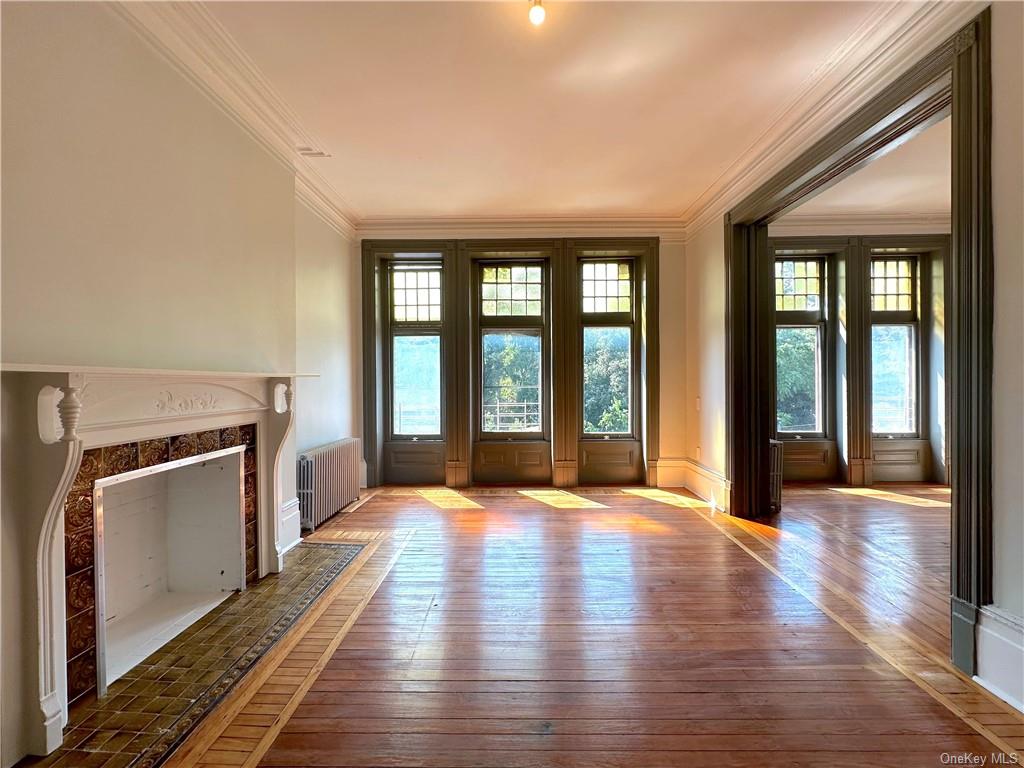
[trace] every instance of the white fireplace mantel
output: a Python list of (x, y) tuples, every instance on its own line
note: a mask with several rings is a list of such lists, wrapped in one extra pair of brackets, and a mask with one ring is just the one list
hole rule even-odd
[(284, 552), (298, 540), (297, 514), (294, 534), (281, 528), (281, 510), (293, 506), (294, 483), (287, 480), (293, 469), (283, 450), (293, 427), (294, 379), (314, 374), (167, 370), (5, 363), (0, 366), (3, 378), (4, 415), (3, 456), (21, 464), (8, 477), (17, 477), (16, 488), (4, 489), (4, 505), (13, 505), (24, 546), (18, 569), (25, 587), (34, 593), (35, 617), (26, 616), (19, 661), (28, 679), (20, 703), (26, 733), (31, 733), (34, 753), (46, 754), (59, 747), (68, 712), (67, 697), (64, 574), (64, 504), (86, 449), (253, 423), (257, 424), (259, 576), (282, 570)]

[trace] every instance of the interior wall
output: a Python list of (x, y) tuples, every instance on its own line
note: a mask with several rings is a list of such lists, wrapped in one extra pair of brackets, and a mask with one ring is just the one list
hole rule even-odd
[(293, 371), (295, 362), (294, 176), (137, 35), (113, 10), (99, 3), (4, 3), (2, 12), (3, 186), (2, 342), (4, 362), (221, 370)]
[[(13, 765), (28, 751), (30, 727), (26, 711), (19, 703), (33, 700), (36, 692), (34, 670), (23, 662), (36, 636), (31, 625), (35, 615), (35, 595), (28, 572), (22, 566), (22, 552), (35, 552), (35, 543), (29, 533), (31, 528), (21, 515), (11, 514), (27, 503), (24, 488), (18, 483), (0, 482), (0, 534), (2, 573), (0, 585), (0, 641), (2, 648), (0, 663), (3, 696), (0, 705), (0, 763), (6, 768)], [(3, 374), (0, 378), (0, 421), (2, 425), (3, 465), (5, 475), (23, 476), (30, 471), (29, 460), (18, 444), (20, 435), (26, 432), (26, 423), (32, 415), (14, 407), (14, 403), (23, 402), (24, 386), (18, 378)]]
[(687, 430), (685, 401), (686, 397), (684, 382), (686, 370), (684, 351), (691, 335), (687, 331), (685, 307), (687, 302), (684, 246), (681, 242), (662, 243), (659, 248), (659, 395), (659, 484), (673, 484), (673, 463), (686, 456), (685, 437)]
[[(3, 361), (41, 364), (282, 372), (296, 371), (296, 264), (294, 171), (269, 153), (141, 37), (110, 6), (93, 3), (4, 3), (2, 7), (3, 195), (0, 339)], [(26, 476), (7, 453), (3, 468), (3, 766), (13, 765), (28, 749), (34, 724), (26, 718), (38, 707), (34, 670), (24, 670), (22, 648), (34, 641), (34, 592), (17, 581), (31, 571), (37, 541), (20, 541), (21, 531), (11, 517), (21, 490), (13, 479)], [(294, 497), (294, 450), (285, 445), (281, 460), (283, 502)], [(14, 427), (13, 415), (4, 411), (3, 433)], [(308, 396), (305, 405), (314, 412), (319, 406)]]
[(992, 9), (992, 100), (993, 104), (992, 165), (995, 292), (993, 342), (993, 487), (994, 603), (1016, 617), (1024, 617), (1024, 477), (1021, 471), (1024, 442), (1024, 364), (1021, 341), (1024, 324), (1024, 304), (1020, 301), (1024, 288), (1024, 193), (1022, 183), (1024, 172), (1024, 6), (1014, 2), (996, 2)]
[(361, 302), (360, 259), (358, 245), (340, 234), (300, 202), (295, 201), (296, 308), (296, 365), (299, 372), (319, 372), (319, 378), (299, 378), (296, 387), (295, 442), (297, 450), (302, 451), (346, 437), (360, 436), (362, 420), (361, 397)]
[(686, 409), (692, 419), (693, 427), (687, 447), (687, 456), (708, 468), (724, 474), (726, 467), (725, 413), (726, 407), (726, 348), (725, 329), (726, 297), (723, 229), (720, 222), (713, 222), (695, 234), (687, 244), (686, 275), (688, 340), (692, 346), (691, 367), (687, 371)]

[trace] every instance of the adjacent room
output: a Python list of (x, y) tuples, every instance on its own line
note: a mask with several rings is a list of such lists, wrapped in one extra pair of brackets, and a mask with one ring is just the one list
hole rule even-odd
[(948, 425), (950, 399), (947, 350), (952, 170), (951, 118), (941, 111), (913, 137), (769, 225), (769, 244), (775, 256), (776, 381), (775, 416), (782, 492), (776, 525), (803, 548), (820, 547), (829, 557), (830, 576), (861, 595), (917, 640), (944, 654), (950, 646), (950, 509)]
[(2, 0), (0, 243), (0, 768), (401, 767), (1015, 765), (1024, 749), (1024, 7), (1021, 2), (653, 2), (550, 0), (423, 2), (42, 2)]

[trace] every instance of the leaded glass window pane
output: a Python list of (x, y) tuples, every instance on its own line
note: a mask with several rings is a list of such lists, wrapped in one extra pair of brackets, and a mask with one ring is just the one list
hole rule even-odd
[(541, 316), (543, 308), (543, 272), (541, 266), (521, 265), (502, 265), (498, 266), (483, 266), (481, 276), (481, 312), (483, 316)]
[(627, 262), (584, 262), (582, 266), (582, 309), (583, 313), (630, 312), (632, 303), (631, 265)]
[(775, 261), (775, 294), (777, 311), (820, 311), (822, 304), (824, 278), (821, 260), (813, 259), (791, 259)]
[(393, 320), (398, 323), (409, 322), (441, 322), (441, 265), (413, 265), (397, 264), (392, 267), (392, 296)]
[(913, 300), (913, 272), (911, 259), (873, 259), (871, 265), (871, 310), (876, 311), (912, 311), (914, 307)]

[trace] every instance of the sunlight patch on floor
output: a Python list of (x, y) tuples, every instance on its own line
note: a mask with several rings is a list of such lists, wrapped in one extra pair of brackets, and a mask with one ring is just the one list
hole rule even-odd
[(452, 489), (444, 488), (436, 489), (418, 489), (416, 493), (437, 507), (443, 509), (483, 509), (482, 505), (475, 502)]
[(517, 491), (521, 494), (552, 507), (562, 509), (575, 509), (608, 508), (603, 504), (562, 490), (544, 489), (529, 489)]
[(923, 498), (871, 488), (830, 488), (834, 492), (857, 496), (867, 497), (879, 500), (922, 507), (939, 508), (950, 508), (950, 502)]
[(622, 493), (638, 496), (650, 500), (682, 508), (705, 508), (709, 506), (706, 502), (698, 499), (691, 498), (656, 488), (624, 488)]
[(663, 534), (672, 530), (669, 526), (640, 514), (619, 512), (589, 514), (584, 523), (588, 527), (592, 527), (598, 530), (628, 533), (650, 533)]

